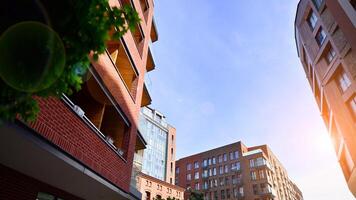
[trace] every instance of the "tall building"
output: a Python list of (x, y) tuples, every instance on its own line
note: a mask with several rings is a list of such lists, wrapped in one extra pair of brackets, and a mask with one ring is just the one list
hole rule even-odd
[(187, 189), (185, 195), (185, 199), (189, 198), (189, 189), (204, 194), (204, 199), (209, 200), (242, 199), (255, 200), (303, 200), (301, 192), (289, 178), (285, 169), (272, 152), (267, 145), (251, 147), (247, 147), (241, 142), (237, 142), (183, 158), (176, 161), (176, 184)]
[(345, 178), (352, 193), (356, 197), (356, 172), (355, 168), (356, 158), (356, 0), (301, 0), (298, 5), (295, 22), (295, 38), (299, 56), (322, 117), (328, 129), (334, 145), (335, 150)]
[(81, 91), (77, 92), (70, 96), (63, 95), (62, 99), (48, 98), (37, 98), (40, 108), (40, 112), (36, 121), (32, 123), (25, 123), (19, 119), (12, 123), (1, 124), (0, 130), (0, 199), (13, 200), (25, 199), (34, 200), (64, 199), (68, 200), (85, 199), (89, 200), (108, 199), (141, 199), (141, 194), (130, 186), (130, 181), (133, 163), (134, 152), (145, 148), (146, 142), (138, 130), (140, 108), (150, 103), (150, 97), (144, 82), (145, 73), (154, 69), (154, 63), (149, 44), (157, 40), (157, 33), (153, 17), (154, 0), (109, 0), (110, 5), (120, 7), (124, 4), (128, 4), (137, 10), (142, 21), (138, 23), (134, 32), (129, 31), (118, 41), (109, 41), (106, 53), (102, 54), (96, 62), (92, 62)]
[(146, 149), (142, 150), (136, 151), (135, 156), (133, 179), (132, 181), (143, 195), (143, 199), (149, 200), (155, 198), (161, 198), (165, 199), (169, 197), (177, 199), (183, 199), (184, 192), (184, 188), (174, 185), (175, 175), (174, 171), (175, 167), (176, 137), (176, 132), (175, 128), (168, 124), (164, 115), (156, 110), (148, 107), (144, 107), (141, 109), (140, 124), (140, 130), (144, 138), (147, 142)]

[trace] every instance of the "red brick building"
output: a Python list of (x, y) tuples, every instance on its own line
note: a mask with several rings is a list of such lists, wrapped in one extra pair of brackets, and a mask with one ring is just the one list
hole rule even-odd
[(298, 5), (295, 22), (295, 31), (296, 43), (298, 50), (298, 54), (306, 74), (307, 79), (311, 87), (322, 117), (328, 129), (333, 142), (337, 157), (351, 192), (356, 196), (356, 88), (356, 0), (301, 0)]
[(146, 143), (138, 130), (138, 123), (140, 108), (149, 104), (151, 99), (144, 83), (144, 76), (146, 72), (153, 70), (155, 66), (149, 44), (157, 40), (157, 33), (153, 17), (154, 0), (110, 0), (110, 5), (121, 7), (124, 3), (129, 4), (137, 10), (142, 21), (136, 26), (136, 31), (125, 34), (121, 40), (109, 42), (106, 53), (100, 56), (97, 62), (93, 62), (82, 86), (82, 90), (70, 96), (64, 96), (60, 99), (38, 99), (41, 111), (36, 121), (29, 124), (18, 121), (1, 125), (0, 130), (0, 199), (9, 200), (64, 199), (141, 199), (141, 194), (136, 190), (130, 187), (130, 181), (132, 169), (134, 152), (144, 148)]
[(231, 144), (186, 157), (176, 161), (176, 185), (186, 188), (185, 199), (189, 199), (189, 189), (204, 194), (204, 199), (209, 200), (241, 199), (252, 200), (303, 200), (302, 194), (295, 184), (289, 178), (286, 170), (278, 160), (267, 145), (248, 147), (241, 142)]

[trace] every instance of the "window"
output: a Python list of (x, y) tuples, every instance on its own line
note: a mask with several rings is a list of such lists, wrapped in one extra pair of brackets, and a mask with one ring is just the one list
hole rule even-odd
[(251, 178), (252, 180), (256, 180), (257, 178), (256, 177), (256, 173), (257, 172), (253, 171), (251, 173)]
[(222, 174), (223, 174), (223, 166), (219, 166), (219, 173)]
[(228, 173), (229, 169), (228, 170), (228, 165), (225, 165), (224, 168), (224, 172), (227, 173)]
[(195, 190), (200, 190), (200, 184), (199, 183), (195, 183)]
[(218, 200), (218, 192), (216, 191), (214, 191), (214, 200)]
[(199, 168), (199, 162), (195, 161), (197, 162), (194, 162), (194, 168), (197, 169)]
[(233, 197), (236, 199), (238, 196), (238, 189), (237, 188), (233, 188)]
[(239, 152), (237, 151), (235, 151), (234, 154), (235, 159), (238, 159), (239, 157)]
[(223, 161), (223, 157), (224, 156), (220, 155), (218, 157), (218, 162), (221, 163)]
[(232, 163), (231, 166), (231, 170), (235, 171), (240, 170), (240, 162), (235, 162), (237, 163)]
[(209, 169), (209, 176), (212, 176), (212, 169)]
[(215, 165), (216, 163), (216, 158), (214, 157), (212, 157), (212, 164)]
[(173, 172), (173, 162), (171, 162), (170, 165), (170, 170), (172, 174)]
[(320, 28), (317, 33), (316, 36), (316, 38), (315, 38), (319, 46), (322, 46), (325, 41), (326, 37), (326, 35), (322, 28)]
[(323, 0), (312, 0), (316, 8), (319, 10), (323, 2)]
[(187, 174), (186, 178), (188, 182), (189, 181), (191, 180), (191, 174)]
[(335, 57), (336, 55), (336, 53), (332, 47), (330, 47), (330, 48), (327, 52), (325, 57), (328, 64), (330, 64)]
[(250, 166), (251, 168), (255, 166), (255, 164), (254, 159), (251, 159), (250, 162)]
[(264, 158), (260, 157), (256, 159), (256, 161), (255, 165), (257, 166), (261, 166), (265, 164), (265, 162)]
[(227, 199), (230, 199), (230, 189), (226, 189), (226, 195)]
[(221, 199), (225, 199), (225, 190), (221, 190)]
[(239, 190), (239, 194), (240, 196), (244, 196), (244, 191), (243, 187), (240, 187)]
[(199, 172), (195, 172), (194, 178), (195, 180), (199, 179)]
[(230, 180), (229, 177), (225, 177), (225, 185), (229, 185), (230, 184)]
[(230, 160), (234, 160), (234, 156), (233, 152), (231, 152), (229, 153), (230, 157)]
[(253, 192), (256, 196), (258, 193), (258, 185), (254, 184), (253, 185)]
[(259, 177), (260, 179), (264, 179), (265, 177), (264, 171), (262, 170), (260, 170), (259, 173)]
[(208, 189), (209, 183), (208, 185), (208, 181), (204, 181), (203, 184), (202, 189)]
[(219, 178), (219, 180), (220, 186), (224, 186), (224, 178)]
[(217, 171), (215, 167), (213, 169), (213, 174), (214, 176), (217, 175)]
[(308, 23), (312, 30), (314, 30), (318, 19), (317, 18), (317, 17), (313, 11), (312, 10), (307, 19)]
[(149, 200), (151, 199), (151, 193), (147, 191), (144, 193), (146, 194), (146, 198), (144, 199)]
[(186, 169), (189, 170), (191, 170), (191, 164), (190, 163), (186, 165)]
[(341, 92), (345, 92), (351, 84), (351, 82), (346, 73), (344, 70), (341, 70), (338, 76), (337, 75), (337, 79), (340, 89), (343, 91)]
[(349, 102), (349, 106), (355, 117), (356, 117), (356, 94)]
[(203, 170), (202, 178), (203, 177), (204, 178), (208, 177), (208, 170), (207, 169)]
[(211, 158), (209, 158), (208, 161), (208, 165), (211, 165)]
[(223, 154), (223, 159), (225, 163), (227, 160), (227, 154)]
[(176, 174), (179, 174), (180, 172), (180, 168), (178, 167), (177, 166), (175, 172), (176, 170)]
[(205, 158), (203, 161), (203, 167), (209, 166), (208, 165), (207, 160)]

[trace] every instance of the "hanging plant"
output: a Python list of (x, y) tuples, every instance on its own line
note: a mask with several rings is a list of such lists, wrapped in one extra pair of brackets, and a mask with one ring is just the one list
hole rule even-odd
[[(135, 26), (140, 20), (136, 11), (129, 4), (121, 7), (110, 7), (107, 0), (40, 0), (33, 1), (13, 1), (9, 4), (5, 3), (4, 15), (0, 17), (0, 61), (0, 121), (11, 121), (18, 117), (26, 121), (35, 120), (39, 110), (39, 105), (33, 97), (37, 96), (45, 98), (50, 96), (59, 97), (63, 94), (70, 94), (74, 91), (80, 90), (82, 82), (82, 75), (86, 73), (90, 64), (89, 56), (91, 52), (95, 61), (99, 55), (105, 52), (107, 40), (119, 40), (128, 30), (133, 30)], [(16, 12), (13, 11), (12, 7), (17, 7)]]

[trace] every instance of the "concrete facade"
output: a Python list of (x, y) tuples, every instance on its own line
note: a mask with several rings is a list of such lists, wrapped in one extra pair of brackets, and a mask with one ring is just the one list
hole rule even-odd
[[(141, 21), (134, 32), (128, 31), (120, 41), (109, 41), (106, 53), (100, 55), (98, 60), (92, 62), (81, 91), (69, 96), (64, 96), (60, 99), (51, 98), (45, 99), (37, 98), (40, 108), (39, 116), (35, 122), (27, 124), (19, 120), (14, 123), (9, 123), (0, 127), (0, 164), (1, 186), (0, 191), (1, 199), (35, 199), (42, 195), (52, 195), (56, 198), (71, 199), (141, 199), (141, 194), (130, 186), (131, 175), (133, 164), (134, 152), (145, 148), (146, 143), (138, 129), (140, 108), (151, 103), (151, 99), (144, 83), (144, 77), (145, 73), (155, 68), (149, 44), (157, 40), (158, 36), (153, 17), (154, 0), (110, 0), (109, 5), (120, 7), (125, 4), (132, 6), (139, 14)], [(36, 187), (29, 187), (24, 190), (18, 190), (9, 183), (2, 181), (7, 180), (5, 171), (11, 171), (15, 182), (24, 185), (36, 185)]]
[(356, 196), (356, 172), (355, 168), (356, 156), (356, 50), (356, 2), (353, 0), (321, 0), (317, 1), (305, 0), (301, 0), (298, 5), (295, 22), (295, 37), (299, 56), (316, 101), (320, 110), (321, 115), (328, 129), (331, 138), (341, 167), (351, 192)]
[[(295, 189), (296, 187), (288, 177), (287, 172), (269, 148), (265, 145), (253, 147), (246, 147), (241, 141), (231, 144), (210, 150), (180, 159), (176, 161), (176, 184), (187, 189), (191, 189), (204, 194), (204, 199), (209, 200), (235, 199), (262, 200), (298, 200), (303, 199), (301, 192)], [(189, 192), (185, 192), (185, 199), (189, 198)]]

